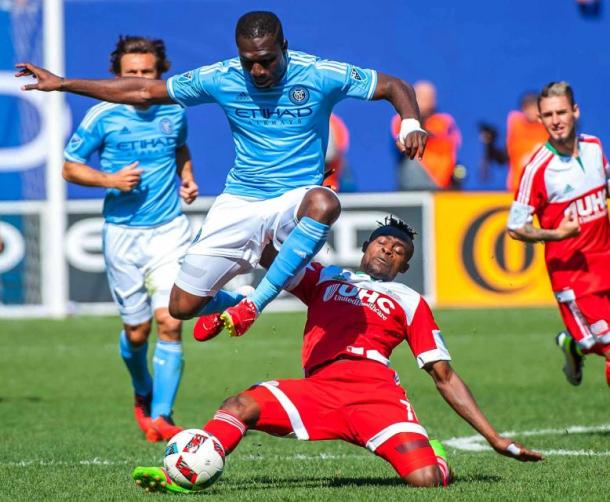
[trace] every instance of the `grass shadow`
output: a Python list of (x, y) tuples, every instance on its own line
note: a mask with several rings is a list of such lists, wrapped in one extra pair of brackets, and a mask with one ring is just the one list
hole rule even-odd
[(0, 403), (7, 402), (26, 402), (37, 403), (42, 401), (43, 399), (41, 397), (37, 396), (22, 396), (8, 397), (4, 397), (0, 396)]
[[(228, 491), (258, 490), (281, 489), (290, 488), (294, 489), (311, 488), (335, 488), (340, 489), (348, 487), (393, 487), (406, 486), (402, 480), (396, 477), (389, 478), (385, 477), (328, 477), (322, 476), (305, 478), (301, 477), (271, 478), (263, 476), (255, 476), (247, 480), (239, 481), (228, 481), (218, 486), (224, 494)], [(490, 474), (471, 474), (473, 475), (459, 476), (455, 477), (453, 484), (470, 483), (476, 482), (481, 483), (496, 483), (502, 480), (502, 476)]]

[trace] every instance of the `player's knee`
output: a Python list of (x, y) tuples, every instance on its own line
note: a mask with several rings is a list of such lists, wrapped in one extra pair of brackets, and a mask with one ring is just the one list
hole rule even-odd
[(159, 338), (163, 340), (176, 341), (180, 340), (181, 336), (181, 329), (182, 321), (171, 316), (168, 309), (158, 309), (155, 313), (155, 319), (157, 323)]
[(341, 212), (341, 205), (339, 200), (335, 193), (329, 190), (322, 188), (313, 188), (306, 193), (298, 213), (299, 218), (306, 216), (328, 225), (333, 224), (338, 218)]
[(225, 400), (219, 408), (230, 413), (238, 418), (243, 422), (250, 427), (254, 426), (259, 418), (260, 410), (257, 402), (251, 397), (244, 393), (234, 396), (233, 396)]
[(168, 312), (170, 316), (176, 320), (187, 320), (192, 318), (206, 305), (210, 298), (208, 297), (199, 297), (185, 292), (174, 285), (170, 294), (170, 299), (168, 307)]
[(124, 330), (127, 338), (132, 346), (137, 347), (143, 345), (147, 341), (150, 334), (151, 328), (151, 321), (146, 322), (141, 324), (135, 325), (124, 325)]
[(403, 481), (410, 486), (417, 487), (438, 487), (443, 485), (442, 476), (437, 466), (427, 466), (416, 470), (406, 475), (402, 476)]

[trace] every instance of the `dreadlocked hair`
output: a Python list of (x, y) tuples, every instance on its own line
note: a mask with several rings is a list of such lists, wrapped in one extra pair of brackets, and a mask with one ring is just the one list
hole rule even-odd
[(383, 227), (387, 226), (395, 228), (407, 234), (412, 241), (417, 233), (412, 227), (402, 220), (392, 215), (384, 217), (384, 222), (378, 221), (379, 227)]

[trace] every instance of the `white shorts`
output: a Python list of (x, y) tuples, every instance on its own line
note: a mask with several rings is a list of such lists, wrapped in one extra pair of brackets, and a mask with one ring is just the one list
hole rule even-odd
[[(197, 237), (187, 252), (186, 261), (177, 278), (176, 285), (189, 293), (201, 296), (213, 294), (236, 274), (248, 272), (257, 265), (267, 244), (272, 242), (275, 248), (279, 250), (283, 242), (298, 223), (297, 214), (300, 205), (308, 189), (320, 187), (309, 186), (291, 190), (276, 198), (270, 199), (253, 199), (224, 193), (217, 197), (206, 218)], [(220, 267), (220, 270), (206, 270), (211, 267)], [(222, 257), (225, 259), (212, 259), (208, 257)]]
[(169, 301), (169, 294), (180, 267), (182, 259), (191, 241), (191, 231), (187, 216), (181, 215), (168, 223), (153, 228), (133, 228), (105, 223), (103, 231), (103, 242), (105, 263), (110, 290), (124, 323), (130, 325), (140, 324), (152, 318), (153, 312), (160, 308), (167, 308)]

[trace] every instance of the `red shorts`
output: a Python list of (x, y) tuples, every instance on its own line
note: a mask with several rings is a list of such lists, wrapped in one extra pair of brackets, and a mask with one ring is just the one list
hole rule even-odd
[(395, 372), (377, 361), (363, 360), (340, 360), (323, 367), (308, 378), (269, 381), (258, 384), (246, 392), (256, 400), (260, 408), (260, 417), (254, 429), (282, 436), (292, 435), (303, 440), (322, 440), (339, 439), (374, 450), (393, 435), (403, 432), (414, 433), (428, 438), (425, 429), (420, 425)]
[(594, 352), (603, 354), (610, 349), (610, 291), (605, 291), (577, 298), (570, 289), (556, 294), (564, 324), (574, 339), (585, 352)]

